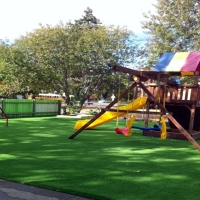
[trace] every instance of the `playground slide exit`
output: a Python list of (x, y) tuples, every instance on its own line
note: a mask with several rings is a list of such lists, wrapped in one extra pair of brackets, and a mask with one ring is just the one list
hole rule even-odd
[[(88, 126), (87, 129), (92, 129), (103, 124), (113, 120), (114, 119), (118, 118), (116, 117), (121, 117), (126, 115), (128, 113), (126, 112), (114, 112), (106, 111), (106, 112)], [(140, 109), (146, 106), (147, 97), (140, 97), (138, 98), (129, 104), (124, 106), (119, 107), (118, 110), (128, 110), (126, 111), (132, 110), (132, 111)], [(78, 120), (75, 125), (74, 128), (76, 130), (80, 129), (82, 126), (86, 124), (89, 120)]]

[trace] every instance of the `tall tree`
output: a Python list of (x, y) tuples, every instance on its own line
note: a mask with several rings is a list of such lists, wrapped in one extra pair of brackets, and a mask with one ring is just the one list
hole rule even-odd
[(82, 25), (87, 25), (91, 28), (93, 28), (100, 25), (101, 24), (100, 20), (96, 18), (93, 14), (93, 10), (91, 8), (87, 7), (88, 8), (84, 11), (85, 15), (84, 16), (83, 15), (81, 19), (77, 20), (75, 20), (75, 25), (81, 26)]
[[(23, 92), (27, 89), (23, 84), (24, 82), (22, 81), (23, 77), (22, 73), (17, 76), (15, 74), (16, 70), (13, 66), (12, 50), (13, 50), (10, 45), (9, 41), (2, 41), (4, 40), (0, 41), (0, 82), (1, 80), (0, 88), (0, 94), (4, 96), (12, 96), (19, 92)], [(19, 53), (18, 58), (21, 56)]]
[(145, 19), (142, 23), (142, 27), (146, 30), (146, 33), (151, 37), (147, 43), (147, 47), (149, 58), (149, 64), (151, 65), (155, 64), (160, 54), (164, 52), (190, 51), (200, 51), (200, 45), (199, 41), (200, 35), (200, 2), (196, 0), (157, 0), (157, 4), (154, 3), (155, 11), (150, 12), (144, 14)]
[[(88, 26), (88, 23), (82, 23), (81, 25), (68, 23), (65, 24), (61, 22), (55, 26), (46, 25), (46, 26), (41, 25), (39, 28), (21, 37), (10, 46), (10, 52), (7, 57), (7, 62), (12, 73), (13, 77), (19, 77), (21, 86), (25, 88), (29, 87), (35, 91), (39, 91), (42, 89), (48, 91), (52, 90), (60, 92), (62, 90), (68, 96), (73, 93), (84, 101), (88, 95), (100, 90), (110, 89), (110, 79), (114, 81), (112, 83), (117, 81), (112, 75), (112, 65), (116, 63), (126, 66), (130, 64), (133, 60), (135, 51), (137, 47), (136, 41), (133, 33), (125, 28), (116, 27), (112, 26), (108, 27), (102, 26)], [(4, 68), (4, 72), (6, 73), (7, 68)], [(97, 22), (95, 19), (94, 24)]]

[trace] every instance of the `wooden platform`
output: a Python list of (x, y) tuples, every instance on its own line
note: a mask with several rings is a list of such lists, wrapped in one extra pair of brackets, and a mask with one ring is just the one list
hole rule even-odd
[[(178, 131), (173, 130), (169, 130), (171, 129), (167, 130), (167, 138), (177, 139), (182, 140), (187, 140), (187, 138), (181, 133), (177, 130)], [(145, 131), (147, 130), (143, 131), (143, 136), (158, 137), (160, 137), (161, 133), (160, 131), (150, 130), (152, 131)], [(196, 140), (200, 138), (200, 132), (196, 131), (192, 131), (194, 132), (191, 134), (190, 134), (192, 138)]]

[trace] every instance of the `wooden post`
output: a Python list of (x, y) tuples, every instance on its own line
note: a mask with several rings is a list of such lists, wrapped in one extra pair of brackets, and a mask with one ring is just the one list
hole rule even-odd
[(199, 72), (197, 70), (195, 73), (194, 81), (194, 85), (198, 85)]
[(195, 112), (195, 105), (192, 105), (192, 109), (191, 107), (190, 112), (191, 112), (190, 117), (189, 129), (189, 133), (191, 136), (193, 129), (194, 122)]
[(62, 101), (58, 101), (58, 115), (61, 115), (61, 107)]
[(158, 105), (158, 106), (161, 110), (161, 111), (164, 115), (167, 111), (162, 105), (159, 101), (158, 103), (158, 99), (157, 101), (156, 97), (154, 97), (152, 93), (145, 87), (143, 83), (142, 83), (138, 80), (136, 80), (136, 81), (141, 88), (143, 88), (144, 91), (153, 102), (157, 105)]
[(147, 102), (146, 110), (147, 114), (145, 114), (145, 125), (143, 126), (148, 127), (149, 114), (149, 110), (150, 104), (151, 103)]
[(33, 105), (32, 116), (34, 117), (36, 113), (35, 112), (36, 108), (35, 110), (36, 106), (36, 102), (34, 98), (32, 101)]

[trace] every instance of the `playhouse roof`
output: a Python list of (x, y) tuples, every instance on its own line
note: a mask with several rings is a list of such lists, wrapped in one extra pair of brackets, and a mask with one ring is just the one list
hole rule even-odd
[(189, 75), (193, 75), (195, 74), (193, 73), (198, 71), (200, 75), (200, 52), (179, 52), (175, 53), (171, 52), (167, 52), (163, 54), (162, 55), (153, 69), (153, 71), (168, 72), (174, 73), (174, 74)]

